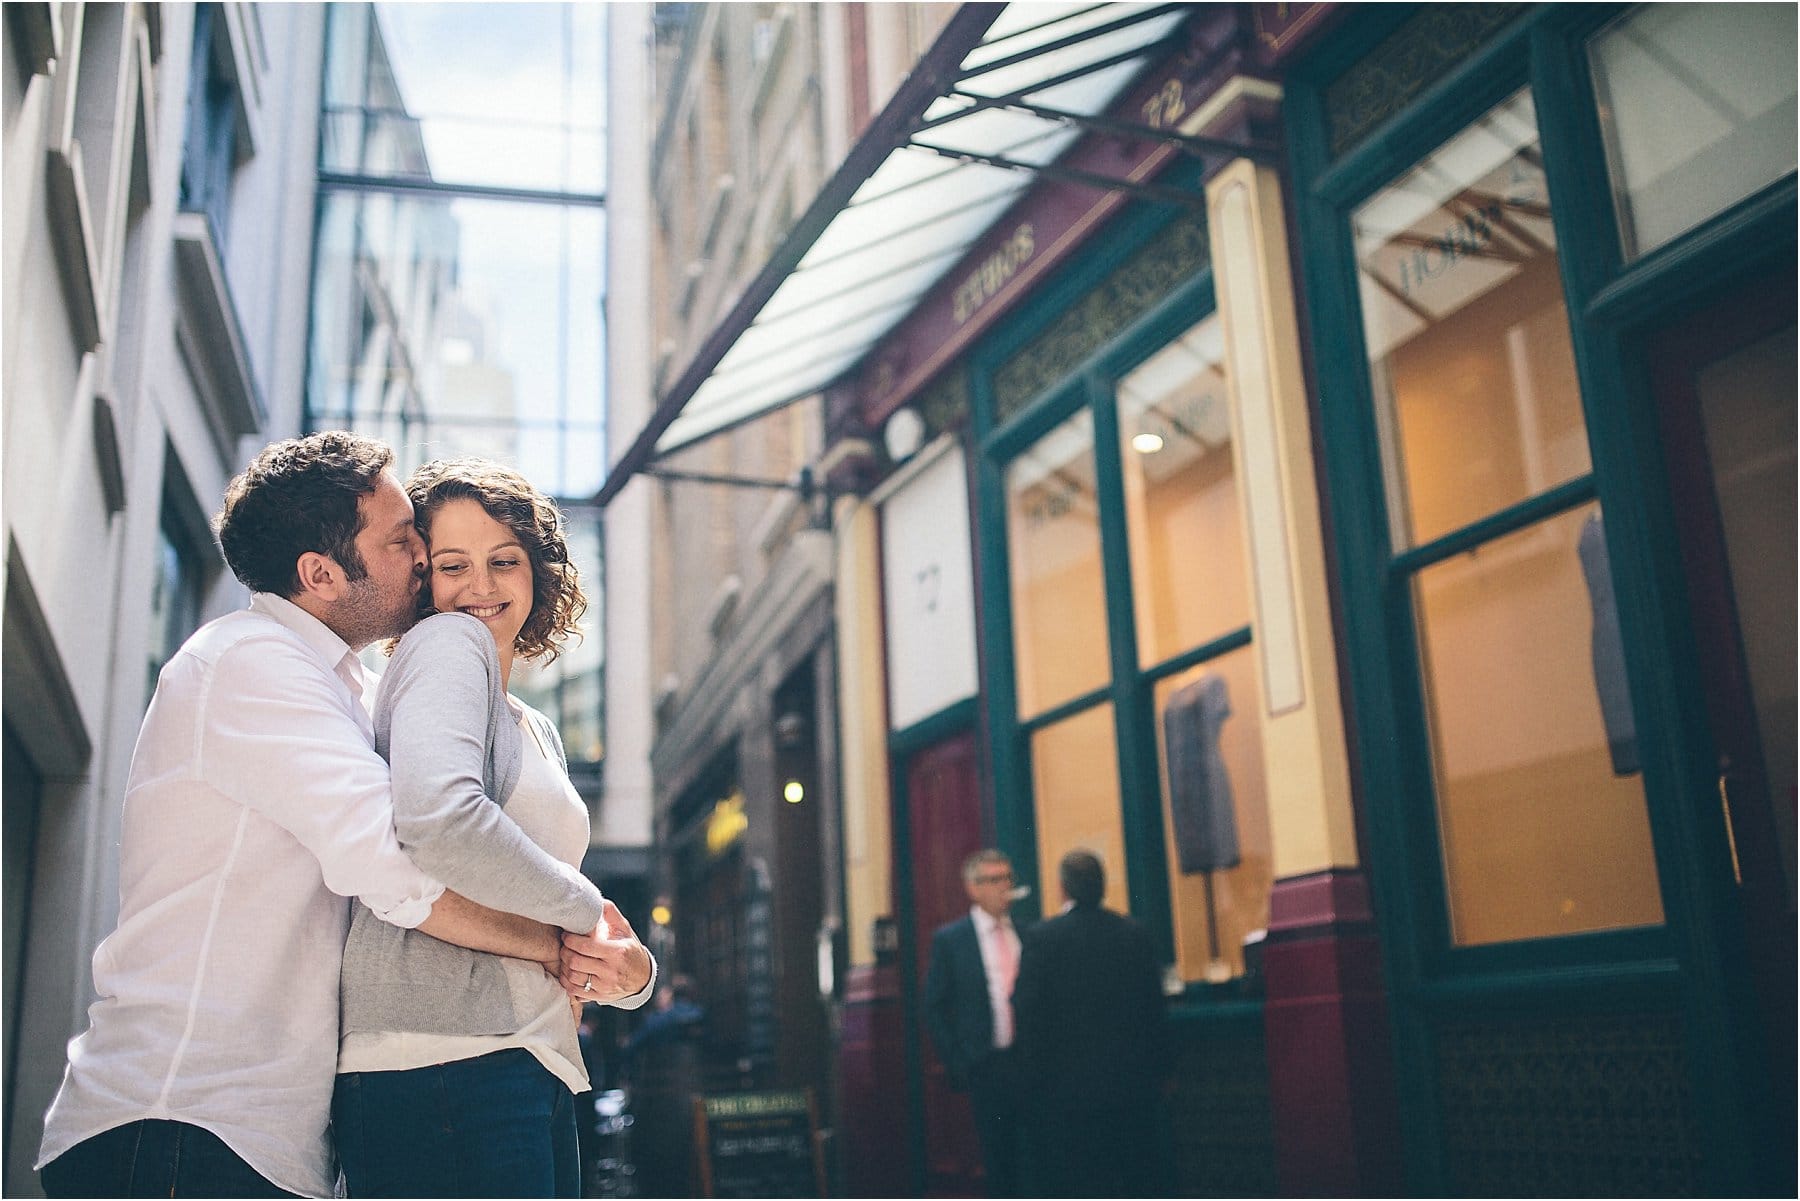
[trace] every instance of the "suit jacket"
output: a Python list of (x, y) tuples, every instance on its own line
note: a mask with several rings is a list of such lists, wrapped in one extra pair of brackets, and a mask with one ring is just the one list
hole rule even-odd
[(935, 931), (925, 985), (925, 1014), (928, 1031), (948, 1070), (952, 1087), (960, 1091), (968, 1087), (971, 1072), (993, 1052), (994, 1018), (973, 916), (967, 914)]
[(1049, 1106), (1124, 1108), (1154, 1101), (1168, 1067), (1160, 965), (1150, 938), (1133, 919), (1096, 906), (1079, 907), (1037, 925), (1025, 936), (1014, 994), (1015, 1042), (1022, 1060), (1027, 1091)]

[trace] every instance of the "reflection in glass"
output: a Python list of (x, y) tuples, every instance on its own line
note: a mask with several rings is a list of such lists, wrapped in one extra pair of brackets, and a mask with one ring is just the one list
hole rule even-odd
[(1598, 505), (1589, 504), (1425, 569), (1414, 580), (1418, 630), (1453, 942), (1468, 945), (1661, 923), (1663, 916), (1629, 700)]
[(1119, 381), (1117, 391), (1123, 476), (1140, 664), (1149, 666), (1247, 624), (1250, 612), (1220, 320), (1215, 315), (1200, 323)]
[(1083, 408), (1009, 463), (1005, 472), (1009, 559), (1019, 716), (1025, 719), (1107, 683), (1109, 667), (1094, 464), (1094, 440), (1091, 414)]
[(602, 6), (575, 4), (411, 4), (329, 5), (328, 60), (321, 128), (320, 164), (326, 171), (599, 195), (604, 189), (604, 15)]
[(1623, 252), (1629, 260), (1654, 249), (1796, 169), (1796, 11), (1788, 4), (1678, 4), (1643, 5), (1597, 35), (1590, 48), (1593, 78), (1607, 151)]
[(517, 663), (511, 679), (512, 691), (556, 721), (570, 763), (597, 762), (604, 758), (602, 707), (604, 642), (603, 590), (599, 520), (593, 509), (566, 514), (565, 535), (572, 561), (579, 572), (588, 607), (580, 623), (582, 637), (565, 642), (561, 656), (547, 666), (522, 660)]
[(1589, 459), (1532, 100), (1523, 90), (1445, 144), (1399, 180), (1370, 197), (1353, 215), (1366, 343), (1383, 445), (1393, 543), (1398, 548), (1421, 544), (1588, 472)]
[(314, 428), (346, 427), (387, 439), (397, 448), (402, 472), (429, 458), (475, 453), (513, 464), (543, 490), (558, 495), (588, 495), (598, 486), (603, 337), (597, 323), (604, 281), (600, 211), (471, 199), (331, 191), (322, 193), (313, 299), (314, 312), (309, 381), (309, 418)]
[(1072, 849), (1083, 848), (1099, 853), (1107, 871), (1105, 905), (1121, 913), (1129, 910), (1113, 713), (1111, 704), (1102, 703), (1033, 733), (1031, 740), (1031, 759), (1043, 908), (1046, 914), (1053, 913), (1063, 902), (1057, 882), (1061, 857)]
[(1245, 969), (1243, 948), (1246, 937), (1266, 931), (1273, 876), (1258, 691), (1251, 648), (1243, 648), (1156, 683), (1155, 698), (1178, 971), (1184, 980), (1222, 982), (1242, 975)]

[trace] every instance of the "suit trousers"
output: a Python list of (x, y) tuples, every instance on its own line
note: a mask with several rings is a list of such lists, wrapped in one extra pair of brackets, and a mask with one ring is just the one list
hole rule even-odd
[(1023, 1175), (1026, 1127), (1021, 1065), (1015, 1052), (1008, 1048), (997, 1050), (974, 1065), (969, 1072), (970, 1093), (983, 1160), (988, 1197), (1020, 1197), (1028, 1195)]

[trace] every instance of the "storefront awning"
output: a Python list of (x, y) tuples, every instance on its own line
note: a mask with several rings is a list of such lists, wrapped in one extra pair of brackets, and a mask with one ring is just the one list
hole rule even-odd
[(1103, 115), (1126, 88), (1174, 46), (1192, 6), (1183, 4), (1054, 4), (1028, 3), (964, 5), (658, 404), (646, 425), (612, 466), (595, 502), (604, 506), (631, 477), (658, 457), (824, 389), (855, 367), (968, 252), (1040, 173), (1157, 196), (1158, 188), (1058, 168), (1058, 159), (1090, 128), (1197, 144), (1206, 140), (1108, 121)]

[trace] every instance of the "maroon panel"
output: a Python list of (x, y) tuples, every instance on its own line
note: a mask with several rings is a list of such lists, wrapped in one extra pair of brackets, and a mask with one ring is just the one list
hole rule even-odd
[[(983, 839), (975, 735), (964, 730), (911, 755), (905, 767), (909, 862), (901, 867), (911, 874), (916, 955), (914, 967), (921, 997), (933, 931), (966, 913), (970, 905), (960, 876), (962, 861), (983, 846)], [(922, 1029), (927, 1196), (967, 1196), (980, 1194), (980, 1155), (968, 1098), (948, 1089), (947, 1072)]]
[(1402, 1186), (1400, 1142), (1380, 948), (1370, 921), (1365, 882), (1359, 873), (1338, 871), (1276, 881), (1271, 902), (1271, 929), (1263, 960), (1266, 987), (1265, 1030), (1279, 1179), (1283, 1194), (1306, 1196), (1396, 1195)]
[(841, 1120), (843, 1124), (845, 1184), (850, 1197), (894, 1197), (908, 1195), (906, 1091), (902, 1082), (905, 1078), (903, 1021), (898, 970), (894, 965), (852, 967), (846, 977), (839, 1056)]

